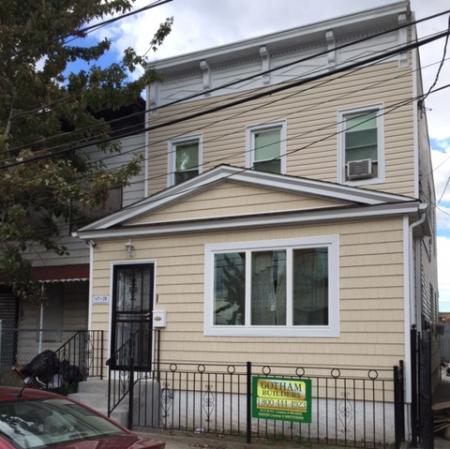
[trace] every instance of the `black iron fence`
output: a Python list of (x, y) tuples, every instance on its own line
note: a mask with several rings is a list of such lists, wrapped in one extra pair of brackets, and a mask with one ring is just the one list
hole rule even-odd
[(13, 365), (24, 365), (28, 363), (38, 354), (46, 350), (51, 350), (55, 352), (62, 371), (70, 365), (78, 367), (82, 373), (84, 377), (103, 377), (104, 361), (104, 331), (71, 330), (28, 328), (2, 328), (0, 332), (0, 372), (10, 371)]
[[(229, 364), (169, 362), (161, 361), (153, 365), (151, 370), (145, 372), (133, 370), (132, 363), (129, 370), (110, 370), (110, 412), (118, 402), (128, 400), (129, 412), (129, 427), (144, 429), (179, 430), (192, 432), (242, 436), (249, 442), (254, 438), (294, 440), (298, 442), (311, 442), (360, 447), (386, 447), (392, 444), (398, 447), (404, 438), (404, 423), (403, 374), (402, 364), (394, 369), (379, 369), (333, 368), (302, 366), (266, 366), (249, 363), (243, 364)], [(310, 379), (312, 409), (310, 422), (292, 422), (252, 417), (252, 390), (251, 383), (254, 376), (282, 379)]]
[(424, 449), (434, 449), (434, 443), (432, 401), (432, 335), (431, 330), (425, 330), (419, 333), (413, 325), (411, 332), (411, 349), (412, 393), (411, 416), (412, 444), (413, 448), (418, 446)]

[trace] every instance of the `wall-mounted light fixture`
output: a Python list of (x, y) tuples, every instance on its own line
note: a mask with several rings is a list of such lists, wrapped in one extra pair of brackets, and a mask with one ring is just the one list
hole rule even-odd
[(126, 242), (125, 246), (126, 251), (127, 249), (128, 257), (133, 257), (133, 253), (135, 249), (134, 245), (132, 243), (130, 238), (127, 243)]

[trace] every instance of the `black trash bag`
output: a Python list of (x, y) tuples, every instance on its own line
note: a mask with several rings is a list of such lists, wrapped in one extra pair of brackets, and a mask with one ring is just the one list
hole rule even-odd
[(59, 373), (62, 377), (64, 382), (68, 384), (74, 384), (80, 382), (84, 379), (83, 375), (79, 367), (71, 364), (67, 360), (63, 360), (60, 365)]
[(21, 372), (24, 377), (36, 378), (45, 384), (50, 384), (54, 376), (58, 373), (59, 366), (59, 362), (56, 355), (54, 351), (49, 350), (45, 350), (36, 356), (26, 365), (22, 368)]

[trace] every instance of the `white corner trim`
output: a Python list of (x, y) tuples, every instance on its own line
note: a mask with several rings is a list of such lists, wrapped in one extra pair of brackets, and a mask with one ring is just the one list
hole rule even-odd
[(404, 288), (404, 343), (405, 357), (404, 359), (406, 376), (405, 377), (405, 399), (407, 403), (411, 403), (411, 344), (410, 340), (411, 318), (411, 275), (412, 255), (410, 242), (409, 217), (403, 217), (403, 258), (404, 274), (403, 278)]
[[(338, 337), (340, 333), (339, 300), (339, 235), (323, 235), (312, 237), (302, 237), (290, 239), (265, 240), (241, 242), (210, 244), (204, 245), (204, 336), (260, 336), (265, 337), (269, 336), (278, 337)], [(214, 325), (214, 254), (233, 251), (246, 252), (245, 276), (246, 280), (245, 291), (245, 302), (247, 311), (251, 311), (251, 281), (250, 276), (251, 270), (250, 251), (261, 249), (267, 250), (286, 249), (287, 253), (287, 274), (286, 278), (287, 286), (286, 292), (287, 326), (251, 326), (250, 321), (250, 314), (246, 312), (245, 325), (233, 326), (223, 326)], [(292, 250), (299, 248), (313, 248), (317, 247), (328, 247), (329, 303), (329, 324), (325, 326), (292, 326), (292, 314), (289, 309), (292, 305), (292, 289), (290, 285), (293, 276), (289, 275), (292, 268)]]
[(202, 134), (189, 134), (175, 139), (169, 140), (167, 146), (167, 187), (171, 187), (175, 185), (176, 151), (176, 145), (183, 144), (191, 142), (198, 142), (198, 173), (201, 174), (203, 170), (203, 139)]
[[(337, 129), (338, 133), (337, 138), (337, 182), (341, 184), (345, 184), (349, 186), (360, 186), (376, 184), (380, 184), (385, 182), (385, 165), (384, 122), (384, 105), (381, 101), (376, 103), (368, 105), (360, 106), (354, 108), (338, 109), (337, 114)], [(345, 179), (345, 126), (344, 117), (345, 115), (369, 111), (372, 111), (376, 109), (377, 131), (377, 138), (378, 146), (377, 150), (378, 158), (378, 177), (356, 181), (349, 181)]]
[(245, 165), (247, 169), (252, 169), (254, 164), (254, 149), (255, 145), (254, 138), (254, 133), (261, 130), (280, 129), (280, 166), (282, 175), (286, 174), (286, 152), (287, 130), (287, 120), (285, 119), (268, 123), (251, 125), (246, 128), (246, 132)]
[(89, 246), (89, 287), (88, 310), (88, 331), (92, 330), (92, 309), (93, 287), (93, 281), (94, 259), (94, 243), (90, 241), (88, 242)]
[(418, 103), (417, 99), (418, 93), (418, 73), (417, 75), (418, 60), (417, 51), (413, 49), (412, 54), (412, 97), (416, 99), (413, 102), (413, 130), (414, 172), (414, 194), (415, 198), (419, 198), (419, 130), (419, 124)]

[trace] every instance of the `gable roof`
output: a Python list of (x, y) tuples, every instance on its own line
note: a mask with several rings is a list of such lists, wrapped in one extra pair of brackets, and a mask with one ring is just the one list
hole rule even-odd
[(156, 209), (187, 197), (205, 189), (221, 181), (229, 179), (234, 181), (291, 193), (303, 194), (336, 200), (347, 201), (355, 205), (370, 206), (408, 202), (415, 200), (409, 197), (334, 183), (306, 178), (262, 172), (225, 165), (220, 165), (184, 183), (176, 185), (144, 199), (108, 216), (94, 222), (82, 228), (78, 232), (105, 230), (119, 225), (129, 220)]

